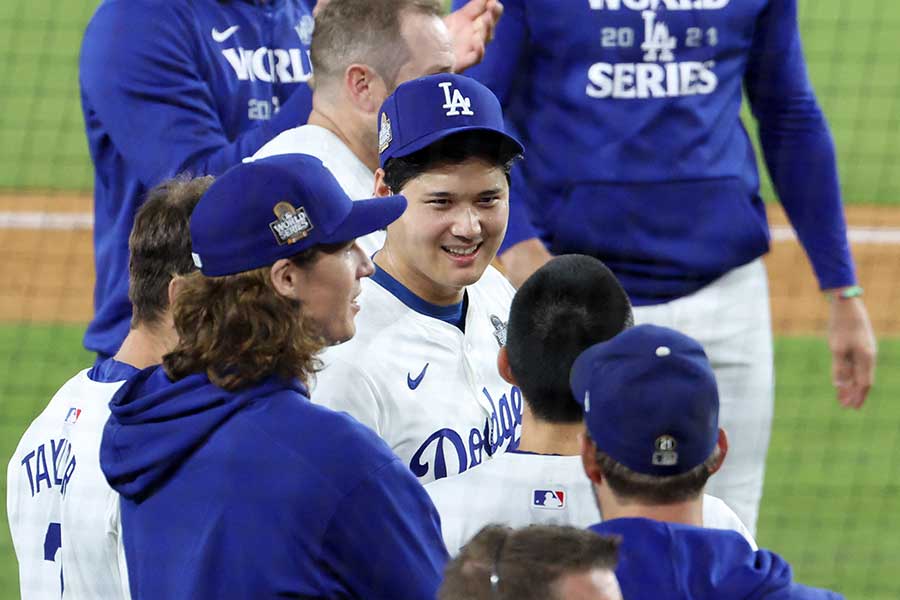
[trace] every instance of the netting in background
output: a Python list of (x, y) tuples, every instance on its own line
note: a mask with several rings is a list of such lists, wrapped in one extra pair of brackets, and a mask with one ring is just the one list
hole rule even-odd
[[(760, 543), (784, 554), (793, 563), (801, 581), (836, 588), (859, 600), (896, 600), (900, 595), (900, 582), (893, 571), (900, 555), (900, 514), (897, 498), (900, 472), (900, 330), (900, 168), (900, 4), (878, 0), (800, 0), (801, 24), (810, 72), (835, 136), (855, 255), (880, 343), (878, 383), (862, 413), (842, 412), (832, 397), (827, 346), (817, 333), (825, 329), (826, 307), (816, 290), (808, 265), (778, 209), (773, 209), (773, 253), (769, 258), (776, 335), (777, 389), (776, 414), (759, 533)], [(80, 336), (90, 315), (92, 278), (89, 196), (92, 180), (80, 112), (77, 83), (77, 54), (84, 27), (97, 0), (14, 0), (0, 4), (0, 127), (0, 455), (9, 457), (24, 427), (42, 408), (60, 383), (91, 361), (80, 347)], [(0, 527), (0, 598), (17, 597), (16, 564), (5, 525)]]

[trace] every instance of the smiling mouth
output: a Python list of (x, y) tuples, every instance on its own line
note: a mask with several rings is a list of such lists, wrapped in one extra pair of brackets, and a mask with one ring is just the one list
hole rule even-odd
[(481, 247), (482, 243), (476, 245), (464, 247), (452, 247), (442, 246), (442, 249), (453, 257), (463, 258), (470, 257), (476, 254)]

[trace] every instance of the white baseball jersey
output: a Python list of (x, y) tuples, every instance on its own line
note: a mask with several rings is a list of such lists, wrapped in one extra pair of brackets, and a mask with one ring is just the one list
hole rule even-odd
[(416, 303), (410, 292), (394, 281), (391, 290), (372, 279), (364, 280), (358, 302), (361, 309), (356, 319), (357, 333), (350, 341), (328, 349), (322, 356), (325, 368), (318, 374), (312, 400), (336, 410), (347, 412), (379, 434), (422, 483), (460, 473), (481, 463), (518, 440), (521, 425), (522, 395), (518, 388), (503, 381), (496, 367), (497, 352), (505, 339), (509, 308), (515, 291), (500, 272), (489, 266), (480, 280), (466, 289), (467, 299), (464, 332), (460, 328), (410, 307)]
[[(66, 598), (127, 598), (127, 577), (123, 588), (122, 577), (125, 573), (124, 558), (119, 563), (117, 504), (109, 497), (114, 495), (100, 472), (98, 450), (102, 429), (109, 414), (108, 402), (124, 381), (93, 381), (87, 368), (64, 384), (25, 432), (8, 466), (7, 510), (14, 547), (18, 560), (22, 598), (59, 598), (64, 582)], [(73, 567), (79, 567), (90, 579), (110, 579), (109, 593), (79, 593), (81, 579), (73, 574)], [(110, 521), (110, 504), (116, 507), (114, 535), (104, 544), (97, 544), (96, 521)], [(73, 555), (80, 558), (70, 566), (65, 562)], [(123, 366), (118, 372), (122, 373), (131, 367)]]
[[(454, 555), (487, 524), (500, 524), (518, 528), (533, 524), (569, 525), (585, 529), (601, 520), (592, 484), (584, 472), (580, 456), (544, 455), (511, 451), (458, 476), (430, 483), (425, 486), (440, 515), (444, 540), (450, 554)], [(703, 507), (703, 523), (709, 528), (734, 530), (742, 534), (753, 548), (757, 547), (752, 535), (736, 515), (721, 499), (704, 494)]]
[[(322, 127), (314, 125), (304, 125), (282, 132), (263, 146), (251, 157), (244, 161), (248, 162), (272, 156), (293, 153), (300, 153), (310, 155), (320, 159), (324, 165), (333, 175), (347, 195), (353, 200), (368, 199), (374, 195), (375, 183), (374, 173), (332, 132)], [(370, 256), (382, 248), (385, 238), (385, 232), (381, 230), (367, 235), (357, 240), (363, 251)]]

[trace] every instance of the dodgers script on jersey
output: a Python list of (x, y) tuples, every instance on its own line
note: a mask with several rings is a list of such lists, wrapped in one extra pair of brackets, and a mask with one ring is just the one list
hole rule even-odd
[[(99, 470), (97, 447), (101, 429), (109, 414), (108, 401), (122, 384), (122, 380), (109, 382), (91, 380), (88, 368), (64, 384), (25, 432), (8, 466), (7, 479), (7, 508), (11, 534), (19, 566), (21, 598), (59, 598), (62, 590), (64, 552), (60, 550), (64, 540), (78, 539), (78, 533), (65, 531), (63, 518), (65, 499), (74, 487), (82, 491), (85, 487), (109, 490)], [(80, 437), (85, 426), (92, 430), (85, 435), (95, 435), (94, 452), (82, 451), (71, 442)], [(103, 517), (107, 508), (103, 503), (92, 506), (82, 518)], [(67, 597), (84, 598), (98, 597), (93, 595), (79, 596), (67, 587)], [(122, 597), (120, 589), (117, 594), (104, 596), (108, 598)], [(96, 569), (101, 565), (90, 565)]]
[[(367, 199), (373, 197), (375, 186), (374, 174), (350, 149), (342, 140), (329, 130), (316, 125), (304, 125), (283, 132), (267, 143), (251, 157), (243, 161), (248, 162), (271, 156), (294, 153), (308, 154), (320, 159), (324, 165), (334, 176), (344, 191), (353, 200)], [(357, 243), (369, 257), (383, 247), (385, 236), (385, 231), (377, 231), (357, 239)]]
[(468, 307), (465, 319), (465, 333), (453, 325), (415, 311), (375, 281), (364, 279), (358, 302), (361, 309), (356, 319), (357, 333), (352, 340), (327, 350), (322, 356), (325, 367), (320, 374), (311, 400), (337, 410), (346, 411), (376, 432), (423, 483), (464, 472), (517, 442), (521, 427), (522, 396), (518, 388), (503, 381), (496, 368), (497, 351), (505, 340), (505, 328), (514, 289), (496, 269), (489, 267), (478, 282), (467, 287)]
[[(580, 456), (544, 455), (511, 451), (460, 475), (427, 484), (425, 488), (439, 512), (444, 540), (449, 552), (453, 555), (487, 524), (498, 523), (518, 528), (534, 524), (555, 524), (587, 528), (601, 520), (592, 484), (585, 474)], [(751, 534), (734, 512), (721, 499), (704, 494), (703, 507), (703, 521), (706, 528), (734, 530), (741, 534), (755, 550), (757, 546)]]

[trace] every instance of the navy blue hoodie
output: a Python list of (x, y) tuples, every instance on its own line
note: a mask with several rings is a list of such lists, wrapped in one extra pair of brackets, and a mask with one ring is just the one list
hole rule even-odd
[(616, 574), (625, 599), (633, 600), (842, 600), (842, 595), (830, 591), (812, 588), (792, 582), (791, 566), (779, 555), (767, 550), (754, 551), (740, 534), (733, 531), (709, 529), (640, 518), (621, 518), (602, 522), (589, 528), (600, 534), (621, 536), (622, 542)]
[[(856, 278), (847, 240), (832, 138), (807, 76), (797, 21), (797, 0), (504, 0), (505, 11), (482, 63), (465, 72), (489, 86), (500, 98), (508, 124), (527, 148), (527, 157), (514, 172), (509, 224), (503, 250), (526, 239), (541, 237), (554, 254), (579, 253), (597, 255), (612, 269), (636, 305), (659, 304), (694, 292), (728, 271), (753, 260), (768, 251), (768, 230), (753, 148), (740, 117), (743, 89), (756, 119), (765, 160), (780, 199), (810, 259), (822, 288), (850, 285)], [(454, 9), (467, 0), (453, 0)]]
[(218, 175), (254, 152), (280, 132), (305, 123), (311, 109), (311, 90), (307, 84), (312, 75), (309, 48), (313, 25), (311, 10), (315, 0), (144, 0), (103, 0), (85, 30), (79, 65), (81, 100), (89, 149), (94, 166), (94, 245), (96, 280), (94, 296), (95, 315), (83, 339), (87, 349), (109, 355), (114, 354), (129, 330), (131, 307), (128, 297), (128, 239), (136, 211), (150, 188), (183, 171), (196, 175)]
[(193, 375), (172, 383), (159, 366), (142, 371), (125, 383), (111, 401), (111, 415), (101, 445), (101, 466), (111, 486), (121, 494), (123, 534), (132, 597), (138, 599), (263, 598), (434, 598), (447, 557), (441, 535), (439, 517), (422, 486), (375, 434), (348, 416), (310, 403), (302, 384), (270, 378), (235, 393), (213, 386), (205, 375)]

